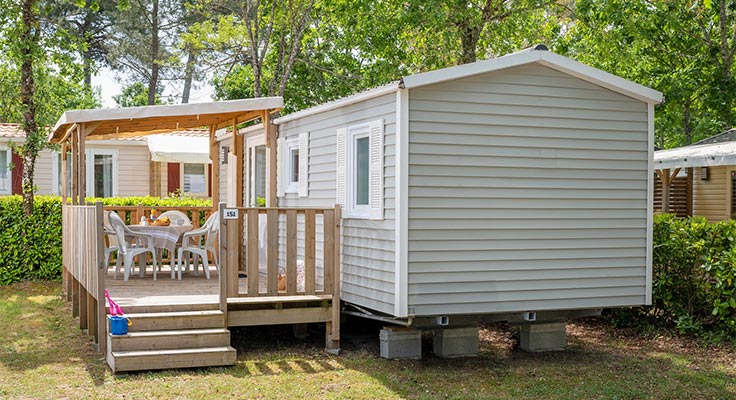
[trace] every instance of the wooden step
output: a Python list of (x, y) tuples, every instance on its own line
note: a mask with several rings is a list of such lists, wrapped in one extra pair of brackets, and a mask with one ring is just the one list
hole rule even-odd
[(133, 323), (129, 328), (129, 332), (152, 331), (158, 331), (191, 329), (224, 328), (224, 314), (218, 310), (209, 310), (205, 311), (184, 311), (172, 312), (150, 313), (143, 313), (125, 314)]
[[(123, 307), (124, 311), (128, 314), (151, 313), (171, 312), (188, 311), (196, 311), (219, 310), (219, 303), (189, 303), (187, 304), (154, 304), (132, 305), (127, 305)], [(109, 308), (105, 311), (109, 312)]]
[(174, 330), (156, 331), (149, 331), (131, 332), (126, 335), (116, 335), (108, 334), (108, 348), (112, 351), (157, 350), (213, 347), (229, 346), (230, 342), (230, 334), (229, 330), (222, 328), (214, 328), (212, 329)]
[(233, 365), (236, 361), (236, 350), (229, 346), (219, 346), (202, 348), (135, 351), (117, 351), (108, 353), (108, 363), (114, 373), (129, 371), (134, 371), (201, 367)]

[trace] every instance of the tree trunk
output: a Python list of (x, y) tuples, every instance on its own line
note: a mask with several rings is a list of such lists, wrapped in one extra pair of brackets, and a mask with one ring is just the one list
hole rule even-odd
[(461, 52), (460, 64), (465, 64), (475, 62), (477, 58), (476, 48), (482, 28), (477, 26), (473, 27), (469, 26), (467, 22), (463, 22), (459, 27), (461, 38), (462, 54)]
[(83, 50), (82, 54), (84, 85), (85, 89), (91, 91), (91, 80), (93, 60), (92, 60), (91, 37), (90, 31), (92, 28), (92, 10), (85, 10), (85, 15), (81, 33), (84, 35), (84, 43), (86, 47)]
[(194, 77), (195, 55), (191, 45), (187, 45), (187, 59), (185, 67), (185, 71), (184, 86), (182, 96), (182, 104), (185, 104), (189, 102), (190, 95), (192, 83)]
[(151, 27), (152, 31), (151, 52), (151, 57), (152, 63), (148, 91), (148, 105), (154, 105), (156, 102), (156, 91), (158, 83), (159, 69), (159, 23), (158, 18), (159, 0), (153, 0), (152, 4)]
[(34, 13), (36, 0), (23, 0), (21, 4), (22, 20), (22, 27), (20, 40), (21, 46), (20, 52), (21, 68), (21, 102), (23, 110), (23, 128), (26, 133), (26, 140), (20, 153), (23, 158), (22, 189), (22, 207), (26, 216), (32, 215), (34, 202), (33, 189), (33, 177), (35, 162), (39, 151), (40, 141), (36, 117), (36, 109), (34, 99), (33, 50), (37, 44), (39, 31), (37, 24), (37, 17)]
[(692, 143), (692, 135), (691, 118), (690, 109), (691, 103), (691, 99), (687, 99), (684, 104), (683, 109), (683, 129), (685, 137), (685, 144), (688, 145)]

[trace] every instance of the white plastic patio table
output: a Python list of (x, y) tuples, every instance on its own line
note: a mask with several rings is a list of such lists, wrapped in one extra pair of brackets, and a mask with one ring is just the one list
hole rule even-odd
[(182, 234), (193, 229), (193, 225), (189, 224), (177, 225), (173, 223), (167, 226), (133, 225), (128, 226), (132, 231), (149, 234), (153, 237), (153, 247), (159, 249), (165, 249), (169, 251), (170, 263), (173, 272), (174, 264), (174, 257), (176, 246)]

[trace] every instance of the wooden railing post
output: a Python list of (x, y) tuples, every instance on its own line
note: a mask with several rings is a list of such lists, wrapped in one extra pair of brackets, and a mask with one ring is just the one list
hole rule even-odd
[(225, 202), (220, 202), (218, 205), (218, 215), (219, 221), (217, 221), (220, 227), (218, 236), (219, 244), (219, 248), (220, 262), (218, 280), (219, 278), (219, 298), (220, 310), (225, 314), (225, 325), (227, 328), (227, 308), (228, 286), (227, 278), (230, 265), (229, 258), (229, 252), (227, 251), (228, 243), (227, 241), (229, 237), (226, 233), (227, 227), (224, 217)]
[(278, 210), (269, 208), (267, 211), (267, 233), (266, 237), (267, 265), (267, 296), (274, 296), (278, 294), (278, 281), (277, 277), (278, 273), (278, 218), (279, 220)]
[(96, 310), (96, 327), (98, 351), (105, 353), (107, 341), (106, 339), (107, 333), (105, 296), (104, 295), (106, 274), (108, 266), (105, 258), (104, 243), (105, 238), (104, 229), (104, 208), (102, 202), (97, 202), (95, 211), (96, 221), (96, 248), (98, 265), (97, 270)]
[(246, 272), (248, 276), (247, 280), (248, 284), (247, 292), (248, 296), (258, 296), (260, 291), (259, 284), (259, 240), (258, 236), (259, 230), (259, 213), (257, 209), (251, 209), (246, 210), (246, 230), (247, 234), (246, 263)]
[(240, 212), (237, 219), (233, 219), (227, 220), (225, 225), (226, 227), (225, 235), (227, 236), (226, 241), (226, 245), (227, 261), (226, 268), (224, 273), (227, 274), (227, 297), (238, 297), (239, 293), (238, 280), (238, 275), (240, 256), (242, 246), (242, 242), (239, 241), (240, 236), (238, 231), (241, 230), (243, 217)]
[[(332, 254), (333, 267), (332, 274), (333, 279), (332, 288), (331, 321), (327, 323), (326, 330), (326, 348), (328, 352), (336, 354), (340, 352), (340, 315), (341, 311), (340, 306), (340, 285), (341, 281), (340, 268), (341, 262), (340, 253), (341, 217), (341, 207), (337, 203), (334, 208), (334, 215), (332, 223), (332, 229), (333, 237), (331, 250)], [(327, 218), (325, 218), (325, 228), (327, 228)], [(326, 247), (325, 251), (329, 250)]]

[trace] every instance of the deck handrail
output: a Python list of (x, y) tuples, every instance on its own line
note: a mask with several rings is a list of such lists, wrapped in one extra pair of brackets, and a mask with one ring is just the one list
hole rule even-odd
[(100, 351), (104, 351), (106, 343), (105, 302), (104, 294), (106, 269), (104, 254), (103, 205), (99, 202), (95, 205), (62, 205), (62, 268), (63, 286), (67, 294), (67, 299), (72, 301), (73, 316), (79, 316), (80, 328), (87, 330), (97, 344)]
[[(331, 208), (228, 207), (221, 202), (218, 206), (220, 227), (219, 242), (220, 266), (220, 308), (228, 317), (228, 298), (282, 297), (293, 296), (313, 297), (330, 295), (331, 318), (327, 323), (327, 348), (339, 347), (340, 295), (341, 206), (337, 204)], [(265, 215), (265, 232), (266, 274), (265, 291), (261, 290), (259, 260), (259, 241), (260, 215)], [(322, 215), (322, 246), (323, 283), (320, 291), (317, 284), (316, 249), (317, 243), (317, 218)], [(301, 289), (297, 287), (298, 226), (303, 226), (304, 285)], [(239, 273), (244, 265), (247, 278), (247, 289), (242, 293), (239, 286)], [(279, 290), (278, 271), (280, 264), (284, 264), (285, 278), (285, 290)], [(233, 210), (237, 210), (237, 216), (228, 214)], [(283, 257), (278, 256), (281, 246)], [(282, 236), (286, 243), (279, 243)], [(299, 221), (299, 215), (303, 215), (303, 221)], [(244, 247), (245, 257), (241, 261)]]
[[(237, 273), (243, 265), (248, 276), (259, 276), (259, 215), (266, 215), (266, 258), (267, 272), (265, 292), (260, 290), (258, 279), (249, 279), (246, 293), (240, 292), (235, 284), (230, 284), (228, 291), (229, 297), (278, 296), (288, 296), (300, 294), (310, 295), (319, 294), (332, 294), (335, 278), (340, 276), (334, 272), (337, 264), (335, 246), (339, 246), (339, 239), (340, 205), (330, 208), (285, 208), (263, 207), (223, 207), (223, 209), (238, 210), (238, 224), (242, 226), (246, 236), (245, 244), (245, 262), (230, 264), (228, 280), (237, 281)], [(324, 281), (322, 290), (317, 290), (316, 279), (316, 218), (319, 214), (323, 216), (323, 265)], [(304, 215), (303, 227), (304, 231), (304, 289), (297, 292), (297, 219), (299, 215)], [(285, 267), (286, 290), (278, 291), (278, 266)], [(284, 257), (279, 258), (279, 229), (286, 242), (283, 248)], [(226, 223), (225, 232), (225, 243), (229, 238), (227, 233), (237, 234), (238, 230)], [(235, 248), (230, 248), (230, 257), (226, 258), (230, 263), (239, 257)], [(227, 222), (227, 216), (221, 213), (219, 217)], [(278, 221), (281, 215), (285, 215), (285, 220)], [(226, 253), (227, 247), (220, 252)]]

